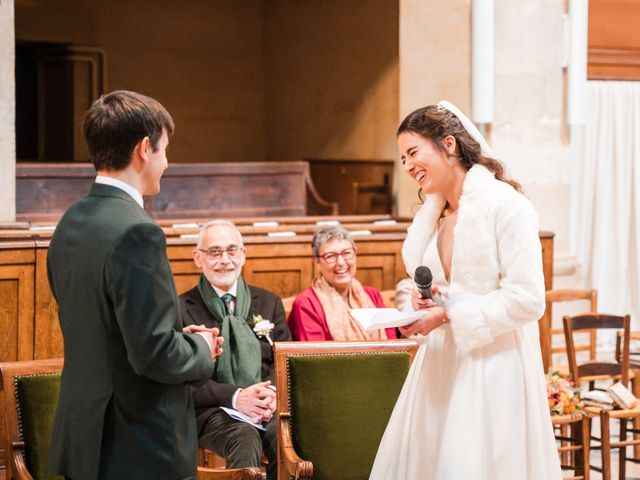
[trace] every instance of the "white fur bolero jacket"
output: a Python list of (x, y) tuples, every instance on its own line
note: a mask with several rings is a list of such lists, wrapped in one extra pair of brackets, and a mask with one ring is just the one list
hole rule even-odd
[[(496, 337), (540, 319), (545, 307), (545, 293), (537, 214), (528, 199), (504, 182), (495, 179), (494, 174), (481, 165), (476, 165), (469, 170), (464, 180), (453, 237), (453, 251), (449, 288), (444, 301), (456, 345), (464, 351), (470, 351), (492, 343)], [(446, 200), (440, 195), (428, 195), (424, 204), (416, 215), (409, 229), (402, 250), (403, 258), (408, 274), (412, 275), (418, 265), (437, 261), (440, 268), (438, 255), (426, 255), (431, 242), (435, 243), (439, 219)]]

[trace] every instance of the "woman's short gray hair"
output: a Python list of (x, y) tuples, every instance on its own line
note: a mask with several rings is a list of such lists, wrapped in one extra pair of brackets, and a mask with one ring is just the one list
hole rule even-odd
[(312, 253), (313, 257), (318, 258), (320, 255), (320, 248), (327, 242), (335, 239), (348, 241), (355, 247), (353, 237), (350, 232), (339, 226), (325, 226), (315, 233), (312, 240)]

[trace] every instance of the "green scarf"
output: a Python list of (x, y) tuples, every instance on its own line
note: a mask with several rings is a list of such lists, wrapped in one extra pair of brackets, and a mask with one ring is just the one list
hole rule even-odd
[(238, 277), (237, 288), (237, 296), (235, 300), (235, 311), (233, 315), (226, 313), (226, 306), (203, 274), (197, 286), (201, 296), (208, 309), (215, 318), (221, 321), (221, 335), (224, 339), (223, 352), (216, 360), (216, 368), (217, 378), (219, 382), (237, 385), (244, 388), (257, 383), (261, 381), (261, 350), (259, 341), (252, 330), (246, 322), (249, 311), (251, 300), (250, 290), (242, 278)]

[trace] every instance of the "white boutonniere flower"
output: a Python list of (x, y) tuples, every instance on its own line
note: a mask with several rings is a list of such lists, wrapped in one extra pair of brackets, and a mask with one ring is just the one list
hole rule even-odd
[(275, 326), (275, 324), (264, 318), (260, 315), (253, 315), (253, 319), (254, 325), (253, 330), (258, 337), (265, 337), (271, 346), (273, 346), (273, 342), (269, 335)]

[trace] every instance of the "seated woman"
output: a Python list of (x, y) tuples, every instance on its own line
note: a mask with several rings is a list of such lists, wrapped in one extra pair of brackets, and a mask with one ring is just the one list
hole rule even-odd
[(361, 285), (355, 277), (356, 267), (356, 248), (351, 234), (337, 225), (321, 228), (314, 236), (312, 242), (312, 253), (315, 259), (319, 275), (312, 283), (311, 287), (300, 293), (295, 300), (287, 322), (294, 340), (309, 341), (321, 341), (325, 340), (348, 341), (397, 338), (396, 330), (392, 328), (367, 332), (349, 314), (350, 308), (381, 308), (385, 307), (380, 294), (375, 288)]

